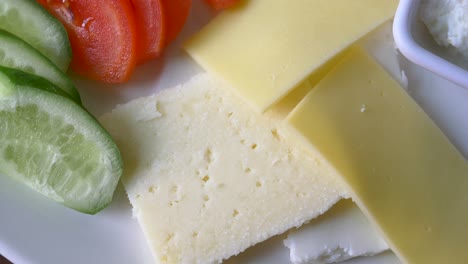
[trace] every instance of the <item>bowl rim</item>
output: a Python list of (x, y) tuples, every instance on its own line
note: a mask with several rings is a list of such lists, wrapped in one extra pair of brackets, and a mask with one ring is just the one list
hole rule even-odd
[(418, 18), (418, 12), (421, 0), (400, 0), (394, 19), (393, 28), (393, 33), (396, 45), (402, 54), (411, 61), (448, 80), (468, 89), (468, 71), (446, 60), (424, 48), (415, 41), (411, 29), (413, 24)]

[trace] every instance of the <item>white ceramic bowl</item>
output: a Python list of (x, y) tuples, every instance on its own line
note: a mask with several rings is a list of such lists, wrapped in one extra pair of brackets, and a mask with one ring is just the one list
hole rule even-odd
[(394, 38), (397, 46), (403, 55), (413, 62), (429, 70), (438, 75), (463, 87), (468, 89), (468, 62), (464, 61), (450, 53), (444, 48), (437, 45), (420, 19), (419, 12), (421, 0), (400, 0), (398, 8), (394, 19), (393, 30)]

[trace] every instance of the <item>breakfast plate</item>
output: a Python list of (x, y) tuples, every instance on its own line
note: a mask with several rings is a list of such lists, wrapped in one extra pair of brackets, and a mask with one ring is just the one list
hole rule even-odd
[[(113, 201), (110, 206), (94, 216), (79, 213), (49, 200), (6, 177), (0, 177), (0, 253), (15, 263), (115, 263), (151, 263), (151, 254), (136, 219), (132, 218), (132, 210), (121, 183), (117, 188)], [(139, 67), (130, 82), (120, 85), (105, 85), (74, 77), (75, 82), (80, 91), (84, 104), (93, 115), (99, 116), (109, 111), (117, 104), (123, 103), (137, 97), (149, 95), (166, 88), (171, 87), (186, 81), (192, 76), (202, 70), (181, 48), (182, 43), (190, 36), (209, 21), (216, 14), (206, 6), (196, 2), (185, 28), (177, 40), (166, 52), (165, 57)], [(399, 56), (400, 63), (408, 81), (408, 92), (435, 122), (464, 156), (468, 159), (468, 91), (408, 61), (404, 57)], [(282, 235), (262, 243), (227, 262), (234, 263), (287, 263), (289, 253), (282, 243)]]

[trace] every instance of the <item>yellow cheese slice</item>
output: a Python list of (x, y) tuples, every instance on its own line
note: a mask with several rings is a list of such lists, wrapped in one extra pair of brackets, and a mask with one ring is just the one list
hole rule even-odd
[[(361, 48), (374, 58), (391, 76), (405, 86), (407, 86), (406, 80), (399, 65), (397, 53), (395, 51), (394, 42), (392, 32), (392, 22), (388, 21), (359, 40), (355, 45)], [(315, 85), (343, 58), (352, 47), (345, 49), (345, 50), (323, 65), (304, 81), (278, 102), (270, 107), (266, 113), (280, 119), (284, 119)]]
[(301, 83), (294, 88), (285, 96), (281, 100), (277, 102), (268, 109), (267, 115), (274, 116), (279, 119), (284, 119), (315, 85), (332, 69), (334, 65), (339, 62), (346, 53), (347, 49), (338, 55), (337, 55), (319, 68), (314, 73), (309, 76)]
[(418, 106), (405, 91), (362, 51), (356, 50), (348, 56), (303, 99), (288, 117), (289, 122), (311, 149), (320, 151), (342, 176), (351, 189), (353, 198), (365, 213), (382, 232), (393, 250), (407, 263), (415, 264), (468, 263), (468, 163), (430, 119)]
[(202, 67), (217, 74), (233, 85), (237, 92), (263, 111), (283, 97), (308, 76), (351, 44), (393, 16), (399, 0), (253, 0), (243, 2), (236, 7), (218, 16), (190, 40), (186, 45), (186, 50)]

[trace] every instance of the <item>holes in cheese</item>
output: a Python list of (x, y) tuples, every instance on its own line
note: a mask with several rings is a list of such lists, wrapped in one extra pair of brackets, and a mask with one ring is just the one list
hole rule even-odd
[[(184, 85), (162, 91), (154, 96), (138, 99), (118, 107), (100, 120), (116, 140), (121, 151), (126, 170), (123, 176), (123, 182), (139, 222), (142, 227), (158, 263), (207, 263), (218, 262), (270, 237), (302, 224), (327, 210), (337, 201), (347, 194), (340, 179), (330, 167), (317, 156), (307, 153), (297, 144), (287, 138), (288, 131), (282, 122), (265, 117), (238, 98), (230, 94), (224, 83), (206, 74), (202, 74)], [(153, 113), (140, 111), (143, 105), (158, 105), (161, 114), (157, 116)], [(158, 186), (157, 192), (152, 193), (147, 191), (150, 186)]]

